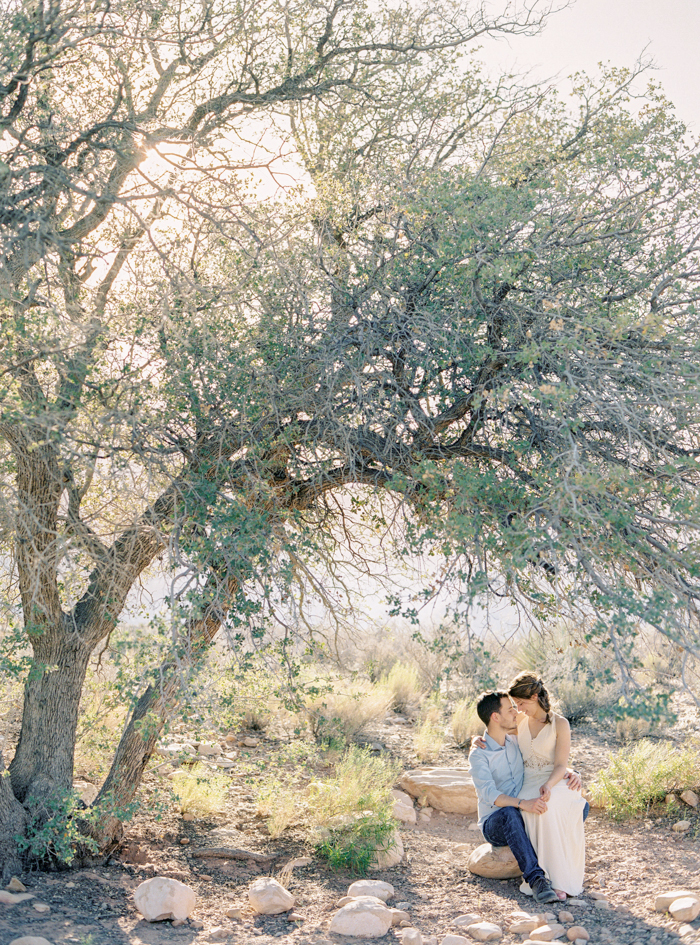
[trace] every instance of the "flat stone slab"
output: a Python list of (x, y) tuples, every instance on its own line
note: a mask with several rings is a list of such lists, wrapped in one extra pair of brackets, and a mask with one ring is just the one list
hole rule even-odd
[(411, 770), (404, 773), (400, 782), (401, 788), (413, 797), (421, 799), (422, 804), (444, 812), (463, 814), (474, 814), (477, 810), (477, 797), (475, 788), (467, 768), (442, 768), (434, 767)]

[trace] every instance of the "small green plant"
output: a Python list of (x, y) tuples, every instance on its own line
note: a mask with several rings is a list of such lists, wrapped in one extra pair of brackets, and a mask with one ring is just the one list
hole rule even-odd
[(299, 820), (301, 813), (301, 799), (296, 788), (288, 781), (278, 778), (272, 777), (264, 780), (255, 792), (258, 811), (261, 815), (266, 817), (266, 825), (270, 836), (274, 839), (278, 838), (288, 827)]
[(230, 782), (226, 775), (215, 773), (202, 764), (198, 764), (187, 770), (178, 770), (173, 776), (172, 780), (173, 788), (177, 803), (183, 813), (188, 812), (199, 815), (207, 815), (220, 811), (224, 803)]
[(643, 813), (655, 803), (662, 802), (668, 793), (698, 786), (700, 782), (700, 753), (694, 748), (676, 746), (669, 742), (656, 742), (649, 740), (643, 740), (611, 754), (608, 766), (600, 772), (590, 788), (594, 803), (604, 806), (613, 819), (627, 819)]
[(382, 681), (382, 685), (391, 693), (393, 709), (400, 712), (415, 712), (424, 694), (424, 689), (418, 669), (413, 665), (397, 661)]
[(333, 868), (346, 868), (358, 873), (366, 872), (372, 864), (378, 851), (390, 846), (395, 828), (391, 790), (401, 767), (388, 758), (371, 755), (368, 751), (352, 746), (337, 765), (334, 777), (310, 783), (308, 791), (308, 819), (316, 827), (317, 849), (329, 862)]
[(462, 699), (455, 706), (450, 723), (453, 738), (458, 747), (468, 747), (473, 737), (479, 735), (483, 735), (484, 725), (476, 713), (476, 704), (474, 700)]

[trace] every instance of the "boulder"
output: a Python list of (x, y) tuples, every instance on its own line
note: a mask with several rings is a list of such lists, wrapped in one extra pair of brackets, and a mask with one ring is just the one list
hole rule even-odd
[(473, 874), (488, 878), (506, 879), (521, 876), (521, 871), (513, 854), (509, 847), (494, 847), (487, 842), (474, 849), (467, 862), (467, 867)]
[(253, 882), (248, 889), (248, 897), (252, 906), (259, 914), (270, 915), (276, 915), (287, 911), (294, 906), (295, 898), (276, 880), (269, 877), (261, 877)]
[(573, 942), (582, 940), (587, 942), (590, 938), (590, 935), (584, 926), (573, 926), (567, 929), (566, 935), (568, 940)]
[(677, 889), (668, 891), (658, 895), (655, 900), (654, 910), (658, 912), (666, 912), (674, 901), (681, 898), (690, 897), (697, 897), (698, 893), (694, 891), (686, 889)]
[(379, 848), (375, 851), (375, 855), (370, 865), (371, 869), (387, 869), (397, 865), (403, 859), (404, 853), (404, 848), (401, 838), (395, 830), (389, 837), (383, 847)]
[(8, 945), (53, 945), (46, 938), (37, 936), (22, 936), (22, 937), (14, 939)]
[(169, 919), (182, 920), (187, 919), (194, 910), (196, 903), (196, 893), (193, 889), (177, 880), (163, 877), (155, 877), (141, 883), (134, 892), (134, 902), (138, 910), (148, 922), (162, 921)]
[(676, 921), (681, 922), (692, 922), (700, 913), (700, 899), (694, 896), (689, 897), (682, 897), (673, 901), (669, 907), (669, 912)]
[(408, 771), (401, 777), (400, 786), (413, 797), (422, 798), (423, 806), (428, 805), (437, 810), (462, 814), (471, 814), (477, 811), (477, 796), (473, 782), (466, 768), (441, 768), (435, 767)]
[(385, 902), (389, 899), (393, 897), (395, 893), (394, 888), (390, 883), (378, 880), (358, 880), (350, 885), (347, 891), (347, 897), (356, 898), (362, 896), (373, 896)]
[(694, 808), (697, 808), (699, 800), (698, 795), (692, 790), (689, 789), (684, 791), (680, 795), (680, 797), (685, 803)]
[(486, 942), (499, 940), (502, 936), (502, 932), (501, 928), (493, 923), (483, 921), (471, 925), (467, 927), (466, 931), (469, 936), (477, 941)]
[(403, 823), (415, 825), (417, 821), (417, 816), (416, 811), (413, 805), (413, 800), (409, 795), (402, 791), (398, 790), (393, 790), (392, 795), (394, 799), (393, 814), (394, 818)]
[(397, 934), (399, 934), (402, 944), (403, 945), (423, 945), (423, 938), (421, 933), (415, 928), (406, 928)]
[(376, 938), (386, 935), (392, 924), (392, 913), (382, 900), (371, 896), (361, 896), (341, 908), (332, 918), (330, 928), (331, 933), (353, 937)]

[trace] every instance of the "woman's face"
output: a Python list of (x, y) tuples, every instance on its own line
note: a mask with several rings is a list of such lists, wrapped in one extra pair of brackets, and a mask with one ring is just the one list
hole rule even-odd
[(519, 698), (515, 698), (514, 700), (519, 711), (530, 717), (534, 717), (538, 711), (539, 705), (537, 695), (534, 695), (527, 699)]

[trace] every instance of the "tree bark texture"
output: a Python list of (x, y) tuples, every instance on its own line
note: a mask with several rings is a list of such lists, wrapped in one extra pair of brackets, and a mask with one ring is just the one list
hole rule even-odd
[(17, 848), (16, 837), (23, 835), (26, 824), (27, 818), (26, 812), (21, 803), (16, 798), (12, 789), (9, 773), (5, 767), (2, 753), (0, 753), (0, 878), (4, 884), (14, 875), (21, 871), (22, 865)]

